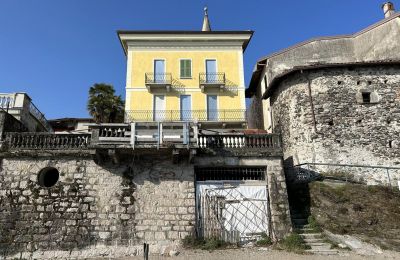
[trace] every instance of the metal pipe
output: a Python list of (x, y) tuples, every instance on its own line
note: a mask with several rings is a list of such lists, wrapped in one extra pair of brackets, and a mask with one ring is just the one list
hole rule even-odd
[(400, 170), (400, 167), (381, 166), (366, 165), (348, 164), (341, 164), (323, 163), (301, 163), (303, 164), (299, 164), (292, 166), (295, 167), (306, 165), (312, 165), (329, 166), (335, 166), (352, 167), (368, 168), (372, 168), (389, 169), (396, 169)]

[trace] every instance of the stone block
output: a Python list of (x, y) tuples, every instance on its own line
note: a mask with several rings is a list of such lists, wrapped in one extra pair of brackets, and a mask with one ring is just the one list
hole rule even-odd
[(187, 214), (188, 213), (188, 209), (185, 207), (178, 207), (178, 214)]
[(170, 239), (175, 240), (179, 239), (179, 232), (177, 231), (169, 231), (171, 232), (167, 232), (167, 237)]
[(165, 232), (157, 232), (153, 233), (155, 234), (155, 240), (160, 241), (164, 240), (166, 239), (166, 235)]

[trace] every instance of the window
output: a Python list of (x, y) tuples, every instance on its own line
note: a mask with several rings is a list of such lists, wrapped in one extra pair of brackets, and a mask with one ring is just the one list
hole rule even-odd
[(180, 119), (183, 121), (190, 121), (192, 117), (191, 114), (191, 96), (189, 95), (181, 95), (180, 98)]
[(371, 103), (371, 93), (369, 92), (362, 92), (362, 97), (363, 103)]
[(180, 60), (180, 78), (190, 78), (192, 77), (191, 64), (191, 60), (189, 59), (184, 59)]
[(218, 110), (217, 99), (217, 95), (207, 95), (207, 120), (212, 121), (217, 121), (218, 119)]
[(154, 83), (164, 83), (165, 81), (165, 60), (154, 60)]

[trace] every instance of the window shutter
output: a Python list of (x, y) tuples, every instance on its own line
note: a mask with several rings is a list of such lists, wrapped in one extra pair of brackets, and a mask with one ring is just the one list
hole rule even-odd
[(184, 68), (185, 60), (180, 60), (180, 77), (184, 77), (185, 73), (184, 75), (185, 71)]
[(181, 60), (180, 63), (180, 73), (181, 77), (191, 77), (191, 60)]

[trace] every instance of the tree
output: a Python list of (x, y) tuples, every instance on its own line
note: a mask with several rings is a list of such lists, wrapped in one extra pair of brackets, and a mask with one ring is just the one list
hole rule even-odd
[(89, 90), (89, 98), (87, 106), (88, 111), (95, 121), (97, 123), (110, 123), (123, 122), (124, 114), (124, 102), (120, 96), (116, 96), (114, 86), (102, 83), (95, 83)]

